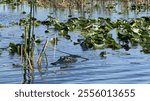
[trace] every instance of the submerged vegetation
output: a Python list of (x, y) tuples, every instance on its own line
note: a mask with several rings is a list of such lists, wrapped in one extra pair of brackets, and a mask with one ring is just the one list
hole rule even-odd
[[(11, 54), (18, 54), (21, 58), (21, 64), (24, 69), (24, 79), (23, 83), (31, 83), (33, 79), (32, 75), (37, 64), (40, 71), (43, 64), (44, 59), (47, 67), (49, 60), (48, 62), (46, 51), (49, 45), (50, 44), (54, 46), (58, 44), (59, 37), (52, 37), (45, 40), (40, 52), (37, 55), (36, 50), (37, 46), (42, 43), (42, 39), (38, 38), (35, 33), (35, 28), (39, 26), (46, 26), (45, 33), (51, 33), (50, 30), (58, 31), (58, 35), (69, 41), (74, 45), (79, 45), (83, 51), (92, 50), (103, 50), (98, 54), (102, 58), (106, 58), (107, 53), (104, 49), (109, 49), (116, 50), (123, 49), (127, 51), (137, 46), (141, 47), (141, 52), (146, 54), (150, 54), (150, 16), (145, 16), (136, 18), (112, 20), (112, 19), (104, 17), (93, 18), (89, 17), (74, 17), (71, 15), (68, 16), (68, 20), (64, 21), (60, 21), (56, 18), (49, 14), (46, 20), (40, 20), (35, 17), (35, 10), (36, 4), (46, 6), (52, 5), (53, 7), (60, 8), (64, 8), (68, 7), (70, 9), (75, 7), (84, 9), (84, 7), (88, 5), (93, 4), (95, 8), (99, 7), (98, 1), (98, 0), (3, 0), (0, 2), (4, 4), (4, 3), (12, 5), (12, 9), (24, 2), (29, 1), (30, 10), (28, 16), (25, 11), (21, 13), (27, 16), (20, 19), (19, 22), (14, 22), (15, 25), (20, 26), (24, 30), (22, 36), (21, 34), (22, 42), (18, 43), (11, 42), (8, 47)], [(77, 62), (78, 57), (79, 58), (87, 62), (88, 58), (73, 54), (64, 52), (59, 50), (55, 50), (67, 54), (67, 56), (62, 56), (55, 62), (50, 61), (52, 65), (73, 63)], [(134, 10), (135, 11), (140, 12), (143, 10), (149, 10), (150, 8), (149, 1), (144, 1), (144, 2), (137, 0), (140, 2), (133, 3), (129, 5), (126, 9)], [(116, 5), (109, 0), (107, 2), (106, 9), (110, 10), (114, 9)], [(70, 32), (76, 32), (80, 33), (81, 37), (74, 41)], [(7, 27), (1, 24), (0, 23), (0, 28)], [(119, 12), (120, 15), (126, 10)], [(129, 2), (124, 0), (125, 4)], [(112, 35), (112, 30), (114, 32)]]

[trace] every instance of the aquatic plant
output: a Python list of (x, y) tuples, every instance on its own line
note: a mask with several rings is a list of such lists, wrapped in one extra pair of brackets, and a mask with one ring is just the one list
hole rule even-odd
[[(83, 42), (78, 42), (77, 44), (80, 44), (83, 49), (83, 47), (82, 46), (86, 47), (86, 51), (89, 47), (89, 49), (101, 49), (110, 48), (114, 50), (116, 49), (125, 48), (123, 49), (128, 50), (134, 46), (140, 45), (141, 41), (146, 42), (149, 37), (149, 29), (150, 17), (145, 17), (129, 19), (130, 20), (119, 19), (114, 21), (110, 21), (112, 20), (108, 18), (101, 18), (103, 17), (95, 18), (91, 18), (79, 17), (77, 18), (73, 17), (69, 18), (66, 22), (59, 22), (58, 19), (54, 18), (49, 15), (48, 16), (47, 20), (43, 21), (39, 21), (32, 17), (31, 18), (30, 20), (25, 19), (21, 19), (19, 25), (23, 26), (30, 25), (30, 21), (35, 27), (35, 22), (38, 22), (38, 24), (41, 24), (47, 27), (53, 26), (54, 28), (54, 30), (58, 30), (59, 31), (58, 35), (62, 36), (67, 39), (71, 41), (72, 40), (71, 35), (67, 34), (70, 32), (75, 31), (79, 31), (84, 38), (82, 41)], [(113, 37), (112, 36), (110, 33), (111, 30), (116, 30), (116, 35), (117, 35), (116, 39)], [(51, 40), (51, 43), (57, 42), (57, 40), (53, 40), (55, 39)], [(40, 41), (41, 40), (37, 40), (36, 42)], [(25, 29), (27, 29), (26, 26)], [(73, 43), (76, 44), (75, 42)]]
[[(64, 22), (55, 21), (55, 23), (50, 23), (49, 25), (54, 27), (55, 30), (59, 30), (59, 35), (60, 35), (67, 39), (71, 39), (71, 36), (69, 35), (68, 34), (69, 31), (80, 31), (81, 35), (85, 38), (82, 41), (86, 47), (94, 49), (102, 49), (107, 48), (116, 49), (125, 48), (123, 49), (128, 50), (133, 46), (135, 46), (140, 45), (141, 41), (146, 42), (147, 38), (149, 38), (149, 29), (150, 17), (145, 17), (130, 19), (128, 21), (123, 19), (112, 21), (108, 18), (88, 18), (80, 17), (78, 18), (69, 18), (68, 21)], [(116, 29), (116, 32), (118, 41), (116, 41), (109, 32), (115, 29)], [(53, 21), (49, 21), (47, 22), (51, 22)]]
[(23, 64), (24, 70), (24, 79), (23, 83), (30, 83), (33, 79), (32, 74), (34, 70), (34, 59), (35, 43), (40, 42), (39, 40), (36, 40), (34, 32), (34, 28), (36, 24), (35, 21), (36, 23), (36, 18), (34, 18), (34, 9), (35, 1), (37, 0), (31, 0), (30, 3), (30, 13), (28, 17), (26, 18), (20, 19), (19, 23), (18, 24), (24, 28), (24, 31), (22, 36), (21, 37), (23, 38), (23, 42), (18, 44), (12, 43), (9, 44), (10, 50), (10, 52), (14, 54), (15, 53), (16, 53), (21, 56), (21, 63)]
[(8, 26), (1, 24), (0, 23), (0, 28), (4, 28)]
[(103, 52), (100, 52), (99, 56), (102, 58), (106, 58), (106, 56), (107, 52), (105, 51), (101, 51)]

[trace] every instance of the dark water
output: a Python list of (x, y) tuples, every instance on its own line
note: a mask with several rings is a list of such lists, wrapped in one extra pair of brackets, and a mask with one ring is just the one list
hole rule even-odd
[[(83, 51), (79, 45), (75, 46), (69, 41), (57, 35), (58, 32), (53, 30), (48, 34), (43, 33), (47, 27), (41, 26), (35, 29), (35, 35), (41, 37), (44, 41), (48, 36), (49, 38), (53, 37), (58, 36), (60, 40), (58, 44), (55, 48), (59, 50), (73, 54), (76, 54), (89, 59), (88, 61), (81, 62), (81, 59), (76, 63), (65, 65), (52, 66), (50, 63), (55, 61), (61, 56), (67, 55), (60, 52), (53, 50), (54, 46), (50, 45), (47, 50), (46, 53), (48, 57), (49, 66), (46, 69), (46, 66), (43, 66), (40, 71), (36, 67), (33, 75), (33, 79), (32, 83), (50, 83), (52, 84), (57, 83), (61, 84), (72, 83), (99, 83), (97, 84), (106, 83), (120, 83), (118, 84), (125, 83), (150, 83), (150, 55), (139, 52), (141, 50), (140, 46), (126, 51), (122, 49), (120, 50), (113, 51), (110, 49), (104, 49), (109, 53), (105, 59), (100, 58), (98, 55), (102, 50), (95, 50)], [(37, 7), (36, 11), (36, 15), (38, 19), (42, 20), (46, 19), (46, 18), (49, 13), (53, 13), (53, 16), (58, 18), (61, 22), (67, 20), (70, 13), (74, 16), (97, 17), (101, 16), (104, 17), (108, 17), (114, 20), (119, 18), (123, 18), (125, 19), (138, 17), (143, 16), (150, 16), (150, 12), (147, 10), (141, 12), (131, 11), (127, 11), (123, 14), (117, 14), (123, 10), (124, 3), (117, 2), (118, 5), (111, 11), (105, 9), (104, 5), (101, 5), (106, 2), (102, 2), (99, 8), (96, 8), (91, 11), (93, 13), (84, 13), (83, 10), (78, 10), (72, 9), (71, 13), (68, 9), (61, 9), (47, 8)], [(23, 28), (16, 26), (11, 25), (10, 22), (15, 21), (19, 21), (19, 19), (25, 16), (20, 13), (23, 11), (29, 12), (29, 7), (26, 5), (19, 6), (17, 9), (13, 10), (7, 5), (2, 5), (1, 3), (0, 8), (0, 23), (9, 26), (6, 28), (0, 28), (0, 48), (6, 48), (10, 42), (20, 43), (22, 40), (20, 37), (23, 31)], [(16, 55), (12, 56), (7, 50), (2, 51), (2, 49), (0, 51), (0, 83), (22, 83), (24, 72), (22, 67), (13, 67), (12, 63), (13, 64), (20, 64), (20, 57)], [(69, 34), (71, 35), (74, 41), (82, 36), (77, 32), (70, 32)], [(37, 45), (37, 49), (40, 49), (41, 47)], [(85, 8), (88, 9), (90, 8)]]

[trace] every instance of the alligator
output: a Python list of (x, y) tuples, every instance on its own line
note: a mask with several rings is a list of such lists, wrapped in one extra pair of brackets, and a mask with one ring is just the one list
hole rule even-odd
[(69, 56), (62, 56), (55, 62), (51, 63), (52, 65), (63, 64), (69, 64), (77, 62), (77, 58), (71, 55)]

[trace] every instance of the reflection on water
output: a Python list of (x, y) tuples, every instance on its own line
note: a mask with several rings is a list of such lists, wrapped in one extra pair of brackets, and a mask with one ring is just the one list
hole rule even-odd
[[(140, 53), (140, 47), (137, 47), (128, 51), (121, 50), (113, 51), (107, 48), (106, 51), (110, 54), (107, 54), (106, 58), (101, 58), (98, 56), (100, 52), (105, 50), (95, 50), (83, 51), (79, 45), (75, 46), (67, 40), (60, 37), (59, 38), (60, 41), (58, 42), (57, 49), (65, 52), (78, 55), (84, 57), (88, 58), (90, 60), (84, 62), (79, 59), (77, 63), (62, 65), (62, 64), (54, 66), (49, 64), (57, 60), (62, 56), (66, 55), (66, 54), (55, 50), (49, 47), (54, 47), (50, 45), (46, 52), (47, 56), (49, 62), (48, 67), (43, 63), (42, 68), (36, 66), (33, 72), (26, 70), (19, 66), (14, 68), (12, 64), (20, 64), (20, 57), (16, 55), (11, 57), (6, 48), (11, 41), (20, 43), (22, 41), (20, 37), (22, 33), (23, 29), (17, 26), (12, 26), (9, 22), (15, 21), (19, 21), (19, 19), (26, 16), (21, 14), (22, 11), (29, 13), (29, 9), (28, 5), (19, 5), (16, 9), (12, 9), (11, 5), (1, 4), (0, 7), (0, 24), (6, 24), (9, 28), (0, 28), (0, 83), (150, 83), (150, 75), (149, 77), (150, 69), (150, 55), (146, 54)], [(108, 17), (113, 20), (121, 18), (125, 18), (125, 19), (138, 17), (143, 16), (149, 16), (149, 10), (148, 5), (150, 1), (148, 0), (141, 0), (144, 2), (138, 2), (138, 0), (130, 0), (131, 2), (116, 0), (97, 0), (95, 3), (95, 0), (91, 0), (91, 3), (87, 3), (81, 7), (75, 7), (61, 8), (55, 7), (51, 3), (49, 8), (37, 7), (35, 10), (37, 19), (44, 20), (46, 19), (48, 14), (50, 14), (55, 17), (56, 17), (61, 21), (66, 21), (70, 17), (78, 17), (80, 16), (96, 18), (101, 17)], [(53, 34), (58, 33), (57, 31), (51, 29), (50, 35), (44, 33), (46, 26), (41, 26), (36, 28), (35, 29), (36, 35), (44, 39), (51, 38)], [(77, 32), (69, 32), (72, 36), (74, 41), (75, 40), (82, 36)], [(133, 4), (145, 4), (145, 7), (138, 9), (131, 9)], [(36, 49), (40, 49), (40, 44)]]
[[(62, 8), (64, 7), (55, 7), (56, 4), (47, 3), (47, 6), (48, 4), (49, 8), (40, 7), (36, 7), (35, 10), (36, 14), (38, 18), (42, 19), (46, 18), (48, 14), (52, 14), (53, 16), (57, 17), (61, 20), (65, 20), (68, 19), (68, 16), (72, 16), (75, 17), (79, 16), (90, 17), (101, 17), (99, 16), (105, 17), (109, 17), (113, 19), (124, 18), (136, 17), (146, 15), (149, 13), (150, 5), (150, 1), (148, 0), (122, 0), (124, 1), (116, 0), (88, 0), (83, 4), (86, 4), (82, 7), (78, 7), (74, 6), (68, 7)], [(15, 8), (17, 9), (11, 9), (10, 5), (5, 5), (5, 4), (0, 6), (0, 12), (4, 14), (9, 13), (14, 13), (21, 14), (22, 10), (23, 11), (29, 12), (29, 8), (28, 5), (20, 5)], [(133, 8), (135, 4), (139, 4), (135, 8), (134, 10)], [(43, 13), (45, 14), (40, 14)], [(53, 3), (55, 3), (54, 1)]]

